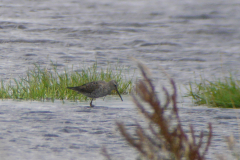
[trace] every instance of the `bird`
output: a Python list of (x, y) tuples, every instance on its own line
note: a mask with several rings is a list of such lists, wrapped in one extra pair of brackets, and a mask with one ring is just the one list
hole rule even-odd
[(92, 102), (94, 98), (97, 98), (106, 96), (110, 94), (112, 90), (116, 90), (116, 91), (121, 99), (123, 102), (123, 100), (118, 90), (118, 83), (114, 80), (112, 80), (108, 82), (102, 81), (95, 81), (84, 84), (80, 86), (72, 87), (67, 87), (67, 88), (78, 92), (86, 96), (91, 98), (90, 107), (94, 107), (94, 105), (92, 105)]

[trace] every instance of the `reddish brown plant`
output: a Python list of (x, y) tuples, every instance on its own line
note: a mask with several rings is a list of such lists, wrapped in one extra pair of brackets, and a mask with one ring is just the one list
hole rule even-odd
[[(209, 124), (209, 133), (207, 137), (207, 141), (203, 142), (204, 135), (201, 131), (198, 142), (192, 125), (189, 126), (190, 134), (191, 135), (187, 135), (186, 131), (184, 131), (180, 120), (179, 113), (177, 105), (177, 91), (175, 83), (173, 79), (169, 78), (170, 83), (173, 89), (173, 93), (171, 95), (165, 87), (162, 88), (165, 94), (166, 100), (164, 105), (161, 104), (159, 99), (157, 95), (153, 84), (147, 67), (141, 63), (137, 61), (138, 66), (142, 74), (143, 79), (138, 82), (135, 87), (136, 92), (132, 94), (133, 100), (135, 104), (147, 120), (148, 124), (148, 128), (144, 129), (141, 125), (136, 122), (136, 136), (129, 134), (124, 124), (120, 122), (117, 122), (117, 125), (122, 135), (130, 145), (134, 147), (140, 154), (142, 159), (153, 160), (163, 160), (167, 159), (178, 160), (184, 159), (189, 160), (204, 160), (210, 144), (212, 136), (212, 127), (210, 122)], [(107, 149), (103, 149), (103, 153), (108, 160), (112, 160), (111, 159), (106, 150)], [(172, 105), (170, 115), (166, 115), (165, 109)], [(150, 105), (150, 109), (144, 106), (143, 101)]]

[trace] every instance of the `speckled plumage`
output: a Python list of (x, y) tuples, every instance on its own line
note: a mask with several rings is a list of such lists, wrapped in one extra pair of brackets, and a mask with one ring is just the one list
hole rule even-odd
[(120, 97), (123, 102), (121, 95), (118, 91), (117, 87), (118, 85), (116, 81), (114, 80), (112, 80), (108, 82), (102, 81), (95, 81), (87, 83), (81, 86), (73, 87), (68, 87), (66, 88), (71, 89), (80, 93), (88, 97), (92, 98), (91, 103), (90, 101), (90, 106), (93, 107), (92, 102), (94, 97), (95, 98), (103, 97), (110, 94), (112, 90), (116, 90)]

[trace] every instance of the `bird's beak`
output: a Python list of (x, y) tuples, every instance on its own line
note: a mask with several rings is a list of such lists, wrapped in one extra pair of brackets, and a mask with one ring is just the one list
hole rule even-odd
[(123, 100), (117, 88), (116, 89), (116, 90), (118, 94), (122, 101), (123, 101)]

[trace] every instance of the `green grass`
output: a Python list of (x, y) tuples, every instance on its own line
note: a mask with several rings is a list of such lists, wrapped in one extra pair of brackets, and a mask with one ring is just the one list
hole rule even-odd
[[(72, 69), (65, 68), (64, 73), (59, 73), (56, 67), (52, 66), (50, 69), (46, 67), (42, 69), (39, 65), (34, 65), (33, 69), (28, 70), (25, 77), (21, 77), (7, 81), (1, 81), (0, 94), (0, 98), (5, 99), (15, 99), (34, 100), (38, 100), (42, 101), (46, 100), (50, 100), (54, 101), (55, 99), (66, 100), (81, 100), (79, 101), (87, 100), (87, 97), (74, 91), (67, 89), (67, 87), (72, 86), (77, 86), (93, 81), (100, 80), (109, 81), (113, 79), (118, 82), (118, 89), (121, 94), (129, 94), (132, 88), (132, 79), (127, 79), (127, 73), (123, 73), (124, 68), (118, 65), (114, 66), (109, 65), (106, 70), (101, 69), (99, 70), (95, 62), (91, 67), (87, 68), (83, 68), (80, 72), (73, 71)], [(113, 94), (117, 94), (114, 91)]]
[(201, 83), (191, 83), (190, 85), (190, 89), (188, 95), (188, 96), (192, 96), (195, 101), (196, 104), (200, 105), (205, 104), (209, 106), (215, 107), (228, 108), (240, 108), (240, 82), (231, 75), (230, 74), (230, 78), (219, 79), (215, 81), (211, 82), (203, 79)]

